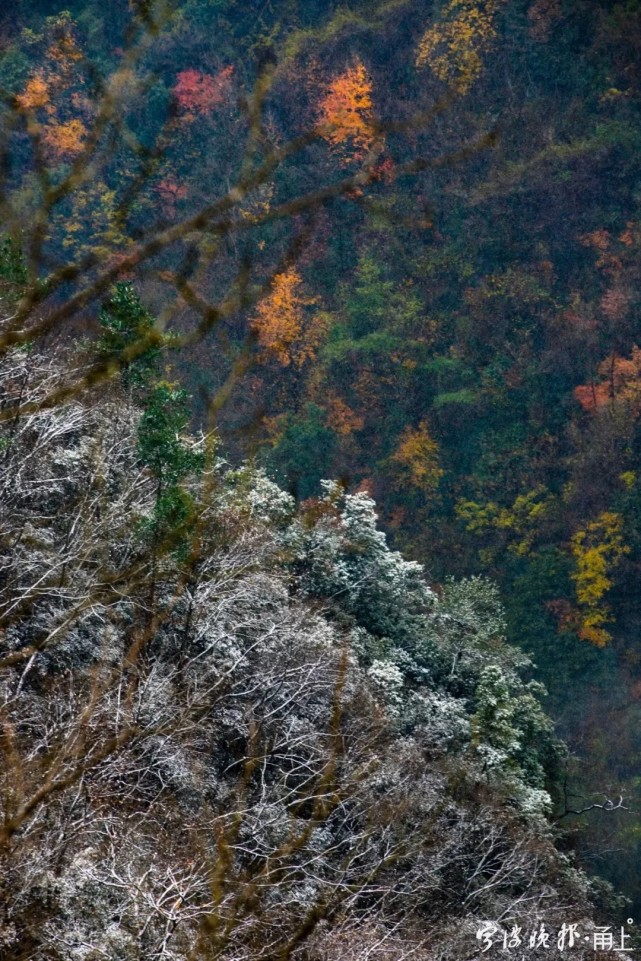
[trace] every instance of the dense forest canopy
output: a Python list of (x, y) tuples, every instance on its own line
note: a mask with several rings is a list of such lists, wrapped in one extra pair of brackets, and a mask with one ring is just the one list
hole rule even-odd
[[(408, 798), (407, 828), (428, 803), (430, 829), (444, 846), (477, 816), (471, 796), (481, 783), (481, 822), (500, 811), (499, 869), (508, 837), (537, 860), (544, 886), (562, 875), (572, 901), (587, 915), (596, 891), (567, 858), (599, 874), (640, 905), (641, 331), (639, 330), (641, 3), (596, 0), (424, 0), (238, 3), (235, 0), (22, 0), (15, 10), (0, 11), (0, 254), (3, 496), (1, 625), (6, 673), (6, 776), (23, 784), (4, 812), (22, 899), (4, 925), (28, 939), (28, 957), (91, 957), (70, 944), (91, 943), (96, 957), (185, 950), (173, 927), (202, 952), (248, 956), (263, 936), (273, 957), (359, 957), (389, 934), (436, 959), (435, 941), (451, 937), (443, 957), (463, 957), (471, 927), (454, 934), (458, 898), (465, 906), (479, 896), (467, 854), (438, 854), (449, 867), (423, 874), (425, 852), (408, 851), (408, 878), (421, 874), (416, 897), (394, 915), (403, 875), (386, 875), (385, 845), (390, 823), (369, 823), (378, 789), (368, 779), (353, 807), (325, 808), (325, 778), (339, 777), (331, 740), (344, 722), (357, 759), (342, 769), (348, 794), (370, 736), (390, 766), (401, 742), (399, 785), (426, 759), (422, 800)], [(193, 865), (214, 863), (233, 850), (225, 882), (194, 870), (180, 923), (159, 903), (132, 935), (127, 912), (140, 910), (123, 895), (146, 871), (175, 872), (168, 819), (166, 862), (150, 868), (154, 787), (134, 783), (137, 764), (162, 786), (161, 812), (183, 826)], [(303, 884), (299, 852), (275, 808), (331, 825), (317, 850), (324, 880), (305, 901), (301, 888), (275, 896), (273, 930), (264, 934), (249, 877), (282, 844), (291, 860), (282, 870), (293, 886)], [(387, 916), (368, 887), (355, 854), (355, 890), (340, 924), (325, 903), (344, 839), (352, 829), (366, 837), (364, 862), (385, 866), (385, 891), (393, 891)], [(136, 865), (110, 840), (120, 790), (144, 813), (132, 831)], [(95, 806), (97, 840), (74, 848), (72, 790)], [(520, 860), (499, 883), (507, 901), (485, 904), (490, 919), (518, 903), (530, 861)], [(251, 795), (257, 850), (242, 848), (249, 822), (224, 824), (223, 811), (231, 796)], [(204, 711), (226, 769), (208, 769), (191, 712)], [(96, 930), (72, 934), (96, 886), (112, 886)], [(67, 894), (46, 895), (32, 878), (38, 850), (52, 852), (43, 868)], [(283, 761), (264, 767), (265, 813), (254, 767), (283, 737)], [(207, 885), (220, 892), (219, 930), (208, 933)], [(426, 890), (435, 891), (427, 948), (419, 933)], [(303, 907), (320, 912), (299, 944), (295, 936)], [(251, 686), (266, 671), (264, 727)], [(206, 809), (223, 825), (216, 841), (201, 835)], [(116, 914), (113, 946), (98, 945), (98, 929)], [(18, 819), (40, 781), (57, 786)], [(97, 761), (85, 772), (80, 747), (94, 736)], [(38, 943), (33, 921), (46, 908), (48, 942)], [(224, 926), (246, 909), (248, 928), (234, 934)]]

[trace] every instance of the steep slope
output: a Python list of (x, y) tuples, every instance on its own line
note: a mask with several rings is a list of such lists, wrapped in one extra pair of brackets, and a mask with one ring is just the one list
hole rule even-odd
[[(255, 958), (260, 959), (471, 958), (481, 949), (476, 932), (493, 921), (497, 943), (514, 928), (557, 930), (560, 906), (591, 932), (590, 883), (555, 846), (548, 790), (564, 752), (537, 700), (537, 688), (518, 679), (526, 660), (502, 641), (503, 620), (495, 589), (483, 579), (450, 583), (439, 597), (426, 584), (420, 566), (389, 550), (367, 494), (344, 495), (338, 484), (325, 482), (323, 497), (297, 510), (292, 498), (251, 467), (232, 471), (215, 454), (211, 439), (175, 433), (180, 392), (159, 381), (135, 395), (124, 385), (5, 421), (2, 426), (2, 608), (2, 883), (0, 945), (5, 959)], [(62, 386), (72, 359), (32, 351), (14, 350), (1, 363), (3, 410)]]

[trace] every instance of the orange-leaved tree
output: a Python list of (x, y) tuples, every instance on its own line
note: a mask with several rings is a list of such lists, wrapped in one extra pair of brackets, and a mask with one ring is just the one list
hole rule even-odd
[(317, 349), (326, 332), (326, 327), (321, 317), (310, 318), (307, 309), (318, 303), (318, 298), (310, 297), (305, 294), (301, 276), (296, 268), (292, 267), (274, 276), (270, 293), (262, 299), (257, 307), (253, 328), (261, 347), (284, 366), (292, 364), (299, 367), (307, 360), (313, 359)]
[(18, 110), (29, 116), (31, 121), (28, 129), (32, 137), (40, 140), (48, 161), (52, 164), (68, 160), (81, 153), (88, 130), (86, 123), (91, 112), (89, 101), (84, 93), (85, 77), (81, 69), (84, 58), (75, 35), (75, 25), (68, 14), (64, 13), (53, 19), (50, 25), (50, 40), (42, 55), (42, 62), (33, 69), (22, 93), (16, 96), (15, 101)]
[(634, 345), (629, 359), (615, 354), (605, 359), (598, 367), (599, 380), (587, 385), (580, 385), (575, 388), (574, 395), (585, 411), (593, 411), (605, 407), (617, 401), (627, 404), (635, 415), (641, 414), (641, 349)]
[(319, 118), (324, 137), (331, 145), (342, 152), (342, 162), (363, 159), (375, 146), (377, 139), (372, 117), (373, 104), (372, 93), (373, 88), (371, 79), (363, 63), (359, 60), (332, 80), (325, 95), (319, 105)]

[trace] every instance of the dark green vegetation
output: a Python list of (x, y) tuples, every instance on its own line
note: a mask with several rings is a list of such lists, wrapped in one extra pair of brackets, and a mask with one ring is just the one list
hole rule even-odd
[[(155, 482), (155, 507), (137, 521), (136, 536), (184, 564), (197, 507), (183, 479), (202, 466), (202, 452), (182, 445), (186, 421), (176, 377), (193, 393), (193, 428), (204, 429), (214, 421), (232, 461), (251, 457), (313, 513), (322, 478), (339, 477), (349, 492), (367, 491), (375, 498), (392, 544), (425, 565), (435, 588), (450, 576), (483, 575), (498, 583), (506, 611), (508, 639), (531, 656), (562, 734), (586, 763), (569, 790), (593, 797), (569, 799), (573, 810), (628, 794), (634, 809), (640, 761), (641, 370), (639, 296), (641, 237), (641, 4), (570, 0), (532, 0), (321, 4), (278, 2), (261, 5), (195, 0), (172, 4), (157, 31), (151, 5), (83, 0), (62, 11), (50, 2), (25, 2), (5, 24), (0, 83), (14, 99), (5, 115), (25, 123), (8, 124), (4, 202), (9, 241), (1, 258), (4, 283), (33, 289), (60, 266), (87, 264), (33, 301), (55, 312), (97, 266), (129, 258), (123, 277), (133, 282), (150, 313), (107, 283), (77, 309), (61, 339), (100, 338), (100, 361), (107, 368), (122, 357), (123, 391), (137, 404), (168, 332), (184, 341), (164, 382), (157, 371), (142, 417), (137, 456)], [(586, 860), (641, 905), (638, 817), (598, 810), (583, 823), (579, 843)], [(104, 137), (104, 155), (94, 170), (47, 206), (41, 166), (56, 184), (64, 181), (90, 138), (107, 88), (127, 129)], [(227, 204), (212, 220), (159, 249), (145, 271), (140, 246), (223, 198)], [(151, 38), (134, 61), (125, 62), (131, 13), (137, 11)], [(319, 134), (271, 164), (265, 159), (320, 124)], [(354, 182), (298, 207), (295, 200), (351, 178)], [(239, 181), (250, 185), (229, 204), (226, 192)], [(28, 121), (39, 124), (40, 166)], [(42, 230), (19, 231), (46, 210)], [(111, 296), (97, 330), (98, 304)]]

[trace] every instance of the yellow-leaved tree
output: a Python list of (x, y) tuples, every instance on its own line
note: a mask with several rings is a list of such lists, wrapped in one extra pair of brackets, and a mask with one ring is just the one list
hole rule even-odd
[(613, 585), (611, 574), (624, 555), (630, 553), (630, 548), (624, 543), (621, 516), (613, 512), (603, 512), (596, 520), (587, 525), (585, 529), (577, 531), (572, 538), (571, 545), (576, 567), (572, 575), (581, 617), (579, 636), (599, 647), (604, 647), (612, 639), (610, 634), (604, 626), (613, 621), (609, 607), (603, 602), (603, 598)]
[(444, 472), (439, 463), (439, 450), (438, 445), (431, 435), (427, 422), (423, 419), (417, 428), (408, 427), (402, 433), (399, 445), (391, 459), (399, 467), (402, 483), (407, 484), (419, 489), (428, 494), (436, 490)]
[(437, 78), (457, 93), (466, 95), (483, 70), (484, 58), (496, 36), (495, 17), (502, 0), (451, 0), (445, 6), (440, 20), (426, 30), (419, 43), (416, 59), (417, 67), (428, 66)]
[(305, 361), (313, 359), (327, 329), (321, 313), (310, 318), (307, 308), (318, 304), (318, 298), (306, 296), (301, 276), (296, 268), (292, 267), (275, 275), (269, 294), (261, 300), (257, 307), (253, 327), (260, 345), (283, 365), (301, 366)]

